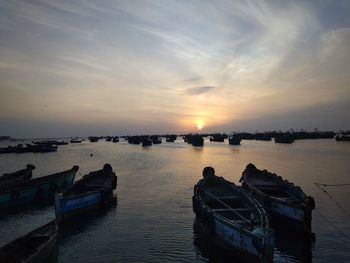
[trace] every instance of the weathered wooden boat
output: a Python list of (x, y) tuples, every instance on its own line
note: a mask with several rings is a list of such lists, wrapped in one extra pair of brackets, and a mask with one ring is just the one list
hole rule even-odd
[(30, 180), (32, 177), (32, 170), (36, 169), (35, 168), (35, 166), (30, 164), (28, 164), (25, 169), (22, 169), (12, 173), (4, 173), (0, 178), (0, 184), (3, 188), (5, 183), (7, 185), (17, 183), (20, 181), (25, 180)]
[(224, 142), (225, 139), (229, 137), (225, 134), (215, 133), (214, 135), (213, 133), (209, 139), (212, 143), (212, 141), (215, 142)]
[(29, 180), (25, 181), (15, 184), (0, 186), (0, 209), (4, 209), (9, 207), (13, 207), (25, 204), (37, 202), (49, 202), (53, 200), (56, 192), (62, 192), (74, 182), (75, 175), (79, 168), (78, 166), (73, 166), (73, 168), (69, 170), (58, 173)]
[(36, 229), (25, 235), (16, 239), (0, 248), (0, 263), (4, 263), (19, 262), (23, 263), (46, 262), (55, 258), (57, 254), (57, 247), (56, 243), (58, 232), (58, 228), (55, 219), (49, 223)]
[(113, 198), (113, 190), (116, 189), (117, 183), (117, 178), (110, 164), (105, 164), (102, 169), (83, 176), (83, 178), (77, 181), (64, 192), (56, 195), (55, 200), (56, 221), (60, 222), (64, 221), (68, 218), (106, 205), (112, 202)]
[(196, 214), (200, 219), (208, 230), (215, 241), (221, 246), (247, 262), (271, 262), (273, 257), (274, 245), (273, 231), (270, 229), (268, 216), (263, 207), (247, 192), (233, 183), (226, 181), (224, 178), (215, 176), (215, 170), (211, 167), (206, 167), (203, 171), (203, 178), (194, 186), (193, 207)]
[(241, 177), (240, 181), (245, 189), (252, 193), (255, 198), (260, 202), (271, 215), (274, 222), (288, 222), (290, 226), (294, 226), (306, 233), (311, 233), (311, 229), (312, 211), (315, 207), (315, 201), (311, 196), (307, 196), (300, 187), (294, 185), (281, 177), (264, 170), (259, 170), (252, 164), (248, 164)]

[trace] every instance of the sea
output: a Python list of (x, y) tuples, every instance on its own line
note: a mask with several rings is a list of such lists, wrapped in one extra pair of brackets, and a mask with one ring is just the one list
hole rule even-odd
[[(80, 166), (76, 179), (92, 171), (101, 169), (105, 163), (110, 163), (118, 177), (118, 186), (114, 193), (115, 201), (111, 207), (93, 214), (83, 215), (60, 231), (58, 242), (58, 251), (57, 262), (216, 262), (238, 262), (236, 258), (223, 252), (221, 248), (212, 243), (210, 236), (203, 234), (192, 208), (193, 187), (202, 176), (202, 169), (207, 166), (214, 167), (216, 174), (239, 185), (239, 180), (247, 164), (252, 163), (259, 169), (266, 169), (279, 175), (302, 188), (307, 195), (313, 196), (316, 202), (316, 208), (313, 212), (312, 231), (316, 237), (314, 241), (276, 234), (276, 243), (273, 262), (350, 262), (350, 142), (337, 142), (333, 139), (299, 140), (292, 144), (280, 144), (265, 141), (243, 140), (239, 146), (205, 140), (203, 147), (192, 147), (179, 137), (174, 143), (166, 142), (164, 138), (162, 144), (145, 147), (129, 144), (123, 140), (117, 143), (102, 141), (92, 143), (87, 140), (81, 143), (58, 146), (58, 152), (46, 153), (0, 154), (0, 174), (22, 169), (29, 163), (36, 166), (32, 177), (43, 176), (69, 169), (74, 165)], [(35, 206), (0, 214), (0, 246), (46, 223), (55, 218), (54, 206)], [(1, 142), (0, 147), (7, 146), (7, 142)], [(289, 225), (284, 227), (288, 234)], [(316, 185), (315, 183), (326, 184), (327, 186)]]

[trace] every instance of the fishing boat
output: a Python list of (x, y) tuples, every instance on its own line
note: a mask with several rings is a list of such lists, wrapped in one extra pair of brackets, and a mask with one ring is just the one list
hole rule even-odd
[(151, 140), (147, 138), (143, 138), (141, 144), (143, 147), (150, 146), (152, 146), (152, 141)]
[(240, 145), (241, 141), (240, 135), (239, 137), (237, 134), (231, 134), (229, 137), (229, 144), (232, 145)]
[(3, 263), (17, 262), (26, 263), (43, 262), (47, 262), (51, 259), (55, 258), (57, 254), (57, 248), (56, 243), (58, 232), (58, 228), (55, 219), (49, 223), (36, 229), (25, 235), (20, 237), (9, 243), (0, 248), (0, 262)]
[(236, 257), (240, 258), (246, 262), (272, 262), (274, 247), (273, 231), (269, 228), (269, 219), (263, 207), (246, 191), (221, 177), (216, 176), (213, 167), (206, 167), (203, 171), (203, 178), (194, 186), (193, 207), (194, 211), (206, 229), (210, 232), (212, 237), (215, 242), (228, 251), (233, 253)]
[(191, 137), (191, 144), (194, 146), (200, 147), (204, 145), (204, 141), (203, 137), (199, 134), (193, 134)]
[(101, 170), (95, 171), (83, 176), (83, 178), (77, 181), (64, 192), (56, 195), (55, 204), (56, 220), (59, 222), (65, 221), (66, 219), (79, 214), (102, 207), (110, 203), (113, 199), (113, 190), (116, 189), (117, 183), (117, 178), (110, 164), (105, 164)]
[(12, 184), (22, 180), (30, 180), (32, 176), (32, 170), (36, 169), (35, 168), (35, 166), (30, 164), (28, 164), (25, 169), (22, 169), (12, 173), (4, 173), (0, 178), (0, 185), (2, 186), (5, 184)]
[(345, 133), (341, 133), (339, 134), (338, 134), (334, 137), (336, 141), (350, 141), (350, 134)]
[(268, 212), (271, 213), (272, 219), (274, 223), (288, 222), (290, 226), (294, 226), (306, 233), (311, 233), (311, 227), (312, 211), (315, 207), (315, 201), (311, 196), (307, 196), (300, 187), (294, 185), (294, 184), (282, 179), (283, 178), (265, 170), (259, 170), (252, 164), (248, 164), (241, 177), (240, 181), (245, 189), (252, 193), (255, 198), (260, 201)]
[(78, 166), (73, 166), (73, 168), (69, 170), (29, 180), (23, 181), (17, 184), (5, 185), (4, 186), (0, 185), (0, 209), (4, 209), (9, 207), (13, 207), (21, 205), (35, 202), (39, 202), (52, 201), (54, 197), (55, 192), (61, 192), (73, 183), (75, 175), (79, 168)]

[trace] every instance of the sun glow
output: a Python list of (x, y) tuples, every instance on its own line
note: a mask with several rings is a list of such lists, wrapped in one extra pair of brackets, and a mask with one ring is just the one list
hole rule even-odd
[(196, 124), (198, 130), (202, 130), (204, 126), (204, 121), (202, 120), (198, 120), (197, 119)]

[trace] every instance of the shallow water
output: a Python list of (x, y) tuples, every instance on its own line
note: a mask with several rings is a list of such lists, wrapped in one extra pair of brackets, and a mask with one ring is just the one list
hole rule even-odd
[[(241, 146), (231, 146), (226, 143), (216, 143), (205, 140), (205, 146), (201, 148), (192, 147), (179, 139), (174, 143), (164, 143), (146, 148), (124, 142), (115, 143), (102, 141), (95, 143), (86, 141), (81, 144), (72, 144), (65, 146), (59, 146), (58, 152), (45, 154), (33, 153), (0, 155), (0, 174), (24, 168), (27, 163), (35, 164), (34, 177), (42, 176), (71, 168), (75, 164), (81, 166), (77, 178), (90, 171), (101, 169), (104, 163), (110, 163), (118, 176), (118, 186), (116, 192), (116, 203), (106, 211), (83, 216), (79, 220), (64, 228), (60, 236), (58, 262), (226, 262), (236, 262), (234, 258), (223, 255), (220, 250), (215, 249), (206, 236), (201, 235), (192, 206), (193, 185), (201, 178), (202, 168), (209, 165), (214, 167), (217, 174), (237, 183), (246, 165), (250, 162), (261, 168), (274, 172), (302, 187), (305, 192), (315, 198), (317, 210), (313, 212), (313, 231), (316, 236), (316, 243), (310, 244), (299, 239), (278, 236), (277, 246), (273, 262), (349, 262), (350, 254), (350, 186), (325, 188), (329, 196), (315, 186), (314, 182), (334, 184), (350, 182), (350, 143), (327, 140), (311, 140), (297, 141), (291, 145), (276, 144), (272, 142), (252, 141), (243, 141)], [(0, 246), (54, 218), (54, 207), (30, 207), (18, 212), (0, 215)]]

